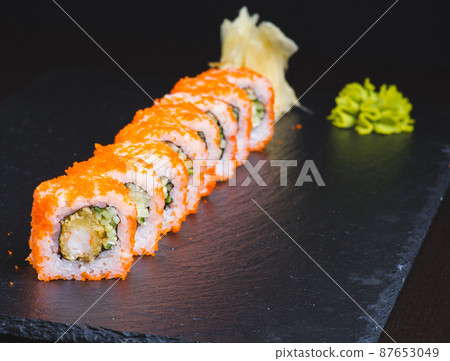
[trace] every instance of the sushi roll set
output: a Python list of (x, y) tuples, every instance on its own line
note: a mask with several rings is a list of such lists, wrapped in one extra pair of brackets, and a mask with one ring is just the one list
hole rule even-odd
[(32, 213), (29, 261), (36, 270), (40, 280), (48, 281), (58, 279), (95, 280), (117, 278), (125, 279), (132, 265), (134, 255), (156, 255), (160, 238), (169, 232), (177, 232), (188, 215), (196, 212), (201, 197), (209, 195), (218, 181), (225, 181), (233, 176), (237, 167), (247, 159), (249, 151), (261, 151), (273, 136), (274, 114), (274, 93), (271, 83), (266, 77), (246, 68), (224, 68), (209, 70), (193, 78), (183, 78), (174, 86), (170, 94), (156, 100), (152, 107), (138, 111), (131, 122), (118, 132), (114, 144), (103, 146), (96, 144), (93, 156), (86, 161), (74, 163), (62, 176), (42, 183), (35, 189)]

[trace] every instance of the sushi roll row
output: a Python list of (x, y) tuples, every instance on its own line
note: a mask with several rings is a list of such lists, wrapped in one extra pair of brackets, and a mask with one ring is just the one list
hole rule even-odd
[(138, 111), (131, 122), (118, 132), (114, 144), (103, 146), (96, 143), (94, 154), (89, 160), (75, 163), (65, 171), (65, 175), (42, 183), (35, 189), (32, 213), (29, 261), (37, 271), (39, 279), (46, 281), (58, 279), (94, 280), (126, 277), (136, 255), (154, 255), (158, 248), (158, 240), (169, 231), (177, 232), (187, 215), (196, 212), (200, 199), (211, 193), (217, 181), (225, 181), (233, 176), (237, 166), (246, 160), (250, 151), (261, 151), (273, 136), (274, 112), (274, 94), (272, 86), (266, 78), (246, 68), (211, 69), (193, 78), (184, 78), (177, 82), (170, 93), (157, 100), (152, 107)]

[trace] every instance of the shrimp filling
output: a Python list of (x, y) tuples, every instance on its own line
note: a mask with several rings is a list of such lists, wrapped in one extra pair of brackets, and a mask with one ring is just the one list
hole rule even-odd
[(109, 206), (103, 208), (90, 206), (84, 207), (61, 221), (61, 233), (59, 240), (60, 253), (66, 259), (70, 261), (93, 262), (100, 253), (105, 250), (112, 250), (116, 245), (117, 239), (117, 226), (120, 222), (116, 208)]

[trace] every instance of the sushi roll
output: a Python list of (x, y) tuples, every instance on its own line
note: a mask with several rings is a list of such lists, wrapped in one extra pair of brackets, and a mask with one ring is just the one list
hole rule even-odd
[[(137, 179), (138, 184), (155, 182), (152, 189), (157, 194), (161, 193), (163, 202), (163, 217), (161, 230), (161, 234), (165, 234), (170, 231), (175, 232), (179, 231), (181, 224), (185, 219), (187, 211), (187, 188), (189, 180), (189, 174), (184, 162), (180, 158), (176, 152), (171, 149), (168, 145), (162, 142), (150, 140), (144, 144), (125, 143), (121, 143), (105, 146), (96, 145), (95, 157), (108, 159), (112, 157), (123, 157), (126, 161), (128, 172), (131, 176), (133, 180)], [(140, 238), (138, 235), (140, 226), (137, 228), (135, 249), (139, 255), (139, 244)], [(156, 179), (152, 175), (156, 173)]]
[(208, 152), (205, 144), (196, 131), (190, 129), (180, 123), (177, 119), (169, 115), (162, 109), (154, 106), (137, 112), (132, 122), (126, 126), (116, 135), (115, 142), (118, 143), (128, 142), (133, 143), (146, 143), (152, 140), (164, 142), (183, 160), (190, 176), (188, 185), (187, 204), (188, 213), (195, 213), (202, 193), (210, 192), (213, 188), (215, 183), (206, 169), (206, 161), (208, 158)]
[(236, 157), (237, 163), (240, 164), (248, 158), (249, 152), (249, 147), (250, 133), (252, 128), (251, 117), (251, 103), (246, 92), (237, 86), (230, 83), (217, 80), (210, 80), (206, 81), (205, 79), (185, 77), (179, 80), (170, 93), (186, 92), (194, 94), (198, 94), (209, 95), (225, 102), (230, 106), (238, 124), (238, 131), (236, 135), (237, 146)]
[(226, 180), (234, 175), (236, 164), (235, 160), (236, 154), (236, 136), (238, 129), (237, 121), (227, 103), (218, 99), (205, 95), (199, 94), (195, 95), (193, 94), (180, 92), (166, 95), (161, 99), (155, 101), (161, 105), (173, 105), (187, 103), (193, 104), (207, 114), (218, 125), (220, 132), (220, 151), (219, 160), (216, 166), (216, 180)]
[(69, 176), (65, 175), (42, 183), (35, 190), (32, 212), (31, 231), (29, 242), (31, 253), (27, 259), (37, 271), (39, 280), (47, 281), (57, 279), (95, 280), (117, 278), (125, 278), (132, 264), (134, 240), (137, 219), (136, 208), (124, 184), (109, 177), (76, 174)]
[[(215, 179), (215, 169), (221, 152), (220, 147), (220, 130), (216, 122), (215, 122), (203, 111), (191, 104), (187, 103), (179, 103), (181, 104), (162, 106), (158, 104), (154, 108), (159, 108), (163, 111), (170, 117), (185, 126), (197, 132), (198, 135), (206, 146), (208, 155), (204, 170), (208, 174), (212, 176), (211, 178)], [(210, 186), (204, 188), (200, 191), (201, 196), (206, 196), (211, 192), (215, 184), (211, 182)]]
[(265, 77), (247, 68), (240, 68), (210, 69), (200, 74), (197, 78), (202, 78), (208, 80), (216, 80), (228, 82), (237, 86), (246, 91), (249, 98), (252, 103), (252, 129), (250, 139), (250, 151), (261, 151), (272, 138), (274, 131), (273, 127), (274, 123), (274, 91), (271, 82)]
[(84, 174), (89, 175), (101, 174), (111, 177), (124, 184), (129, 190), (130, 196), (135, 204), (137, 213), (136, 233), (135, 237), (134, 254), (139, 255), (145, 254), (149, 255), (158, 250), (158, 245), (163, 223), (163, 212), (165, 201), (162, 183), (156, 176), (152, 164), (147, 164), (146, 168), (138, 168), (133, 166), (133, 158), (142, 148), (122, 146), (119, 150), (117, 147), (109, 146), (102, 147), (101, 145), (96, 144), (98, 154), (84, 162), (76, 163), (73, 166), (66, 170), (66, 174)]
[[(185, 103), (166, 105), (157, 104), (156, 106), (161, 108), (168, 116), (178, 121), (185, 126), (197, 132), (197, 133), (205, 144), (208, 152), (208, 156), (205, 171), (217, 181), (216, 171), (218, 162), (221, 156), (220, 137), (221, 132), (217, 123), (203, 111), (194, 105), (185, 102)], [(201, 191), (201, 196), (206, 196), (213, 190), (210, 186)]]

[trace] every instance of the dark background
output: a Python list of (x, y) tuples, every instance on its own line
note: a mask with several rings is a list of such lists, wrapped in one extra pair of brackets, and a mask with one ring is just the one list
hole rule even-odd
[[(394, 1), (248, 1), (196, 2), (154, 1), (61, 1), (60, 5), (125, 69), (138, 81), (141, 74), (175, 79), (187, 75), (193, 75), (205, 69), (209, 61), (220, 60), (220, 24), (224, 18), (234, 19), (242, 5), (247, 5), (251, 13), (259, 13), (262, 20), (271, 21), (299, 45), (299, 50), (291, 60), (287, 78), (303, 85), (295, 91), (300, 95), (391, 5)], [(337, 93), (342, 86), (351, 81), (361, 81), (368, 75), (377, 86), (386, 82), (396, 84), (400, 90), (405, 89), (412, 103), (448, 104), (448, 83), (450, 71), (448, 53), (449, 26), (444, 1), (400, 0), (349, 53), (345, 55), (315, 87), (312, 91)], [(39, 76), (54, 68), (72, 67), (96, 70), (121, 71), (75, 25), (52, 1), (13, 1), (3, 4), (0, 13), (1, 74), (0, 83), (0, 101), (19, 90)], [(447, 194), (413, 267), (385, 328), (397, 341), (442, 341), (448, 339), (444, 325), (449, 313), (448, 292), (448, 265), (444, 256), (448, 251), (450, 199)]]
[[(242, 5), (247, 5), (251, 13), (259, 13), (262, 20), (272, 21), (299, 45), (299, 52), (291, 59), (288, 79), (304, 79), (304, 88), (296, 90), (299, 95), (305, 90), (391, 5), (393, 1), (322, 0), (316, 1), (182, 1), (61, 1), (60, 5), (120, 64), (132, 75), (146, 74), (175, 77), (195, 74), (205, 69), (209, 61), (220, 60), (220, 24), (224, 18), (234, 19)], [(410, 90), (408, 95), (412, 101), (421, 100), (444, 102), (448, 92), (443, 96), (445, 80), (449, 78), (449, 63), (447, 54), (449, 29), (444, 1), (400, 0), (333, 69), (326, 77), (316, 85), (315, 89), (336, 92), (344, 83), (370, 76), (377, 86), (385, 81)], [(4, 3), (0, 15), (3, 68), (15, 75), (8, 87), (18, 89), (28, 82), (30, 75), (36, 76), (56, 67), (71, 66), (93, 69), (116, 69), (115, 65), (88, 39), (51, 0), (41, 1), (20, 1)]]

